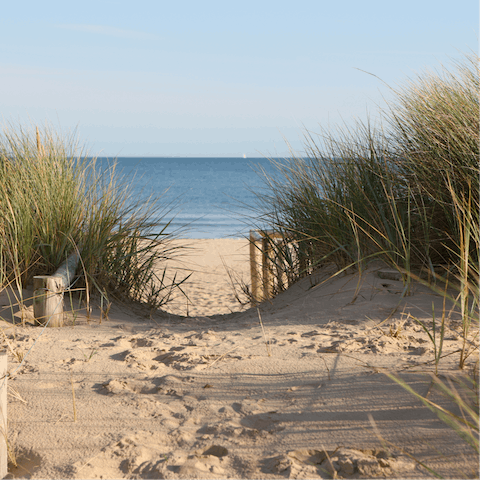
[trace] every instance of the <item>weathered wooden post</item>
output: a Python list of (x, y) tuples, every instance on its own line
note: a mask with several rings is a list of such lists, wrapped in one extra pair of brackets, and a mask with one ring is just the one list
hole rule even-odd
[(251, 291), (252, 295), (253, 303), (259, 302), (258, 288), (259, 286), (259, 274), (257, 266), (256, 258), (257, 254), (257, 247), (256, 242), (258, 238), (256, 233), (254, 230), (250, 230), (250, 239), (249, 237), (250, 245), (250, 260), (251, 282)]
[(53, 327), (59, 327), (63, 326), (64, 309), (63, 300), (64, 291), (69, 287), (73, 279), (79, 260), (79, 255), (75, 252), (62, 264), (52, 276), (34, 276), (34, 317), (39, 324), (44, 324), (48, 322), (48, 326)]
[[(281, 249), (275, 249), (273, 243), (279, 240), (283, 240), (283, 236), (279, 233), (277, 233), (272, 230), (265, 231), (257, 230), (250, 230), (250, 264), (253, 304), (272, 297), (274, 290), (274, 284), (276, 279), (279, 290), (284, 290), (284, 280), (285, 274), (284, 270), (285, 258)], [(260, 250), (261, 270), (259, 268), (257, 262), (257, 251)], [(260, 281), (261, 279), (262, 288), (260, 293)], [(257, 244), (260, 240), (260, 246)], [(272, 258), (274, 254), (275, 258)]]
[(60, 278), (53, 276), (35, 276), (33, 281), (34, 293), (34, 316), (38, 324), (45, 324), (50, 318), (49, 326), (54, 327), (58, 327), (63, 326), (63, 283)]
[(7, 437), (7, 374), (7, 352), (0, 352), (0, 422), (1, 427), (0, 444), (0, 479), (6, 478), (8, 471), (8, 460)]
[(273, 287), (271, 252), (272, 250), (271, 241), (273, 241), (268, 234), (268, 232), (262, 233), (262, 265), (263, 295), (263, 299), (267, 299), (271, 298)]
[[(285, 241), (281, 246), (281, 248), (278, 248), (276, 254), (276, 259), (275, 263), (277, 284), (278, 291), (280, 292), (285, 290), (285, 283), (289, 281), (286, 280), (285, 265), (285, 249), (288, 247)], [(279, 234), (276, 238), (283, 242), (283, 239)]]

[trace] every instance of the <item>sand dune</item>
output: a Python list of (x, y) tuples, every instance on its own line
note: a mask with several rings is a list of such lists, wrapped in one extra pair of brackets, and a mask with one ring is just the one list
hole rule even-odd
[[(243, 308), (236, 303), (218, 253), (223, 254), (226, 264), (248, 278), (244, 241), (217, 240), (197, 242), (196, 275), (186, 288), (194, 304), (189, 306), (189, 317), (174, 314), (182, 307), (180, 298), (167, 311), (147, 318), (122, 305), (112, 305), (108, 320), (101, 320), (96, 309), (89, 321), (81, 311), (62, 329), (41, 329), (30, 324), (13, 328), (7, 309), (0, 314), (7, 320), (0, 326), (15, 350), (26, 352), (37, 341), (19, 370), (19, 359), (9, 355), (12, 394), (9, 398), (10, 438), (16, 450), (18, 467), (11, 466), (10, 477), (43, 478), (314, 478), (431, 477), (408, 453), (449, 479), (478, 473), (478, 458), (452, 430), (410, 394), (381, 373), (385, 369), (396, 372), (418, 392), (448, 408), (453, 408), (430, 383), (432, 344), (409, 314), (431, 321), (432, 301), (436, 312), (442, 311), (442, 299), (416, 285), (412, 296), (400, 302), (401, 282), (380, 279), (374, 269), (364, 275), (357, 299), (353, 301), (358, 278), (349, 274), (321, 283), (328, 277), (324, 271), (300, 282), (260, 308), (264, 331), (259, 322), (257, 310)], [(451, 317), (444, 347), (444, 355), (459, 349), (458, 316)], [(440, 361), (440, 371), (446, 375), (456, 375), (456, 354), (451, 354)], [(396, 309), (389, 322), (377, 326)], [(390, 443), (384, 445), (378, 435)]]

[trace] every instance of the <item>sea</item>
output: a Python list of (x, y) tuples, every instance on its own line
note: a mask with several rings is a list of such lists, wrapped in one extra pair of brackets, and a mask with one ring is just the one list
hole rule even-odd
[[(265, 191), (265, 182), (260, 173), (262, 170), (271, 176), (275, 169), (267, 158), (229, 158), (139, 157), (116, 157), (117, 173), (132, 186), (132, 196), (134, 200), (145, 199), (152, 195), (159, 198), (160, 205), (165, 206), (163, 222), (171, 221), (165, 232), (175, 233), (181, 238), (203, 239), (218, 238), (241, 238), (248, 235), (249, 229), (266, 226), (261, 223), (262, 210), (259, 209), (257, 194)], [(113, 160), (101, 157), (96, 160), (103, 166), (111, 164)]]

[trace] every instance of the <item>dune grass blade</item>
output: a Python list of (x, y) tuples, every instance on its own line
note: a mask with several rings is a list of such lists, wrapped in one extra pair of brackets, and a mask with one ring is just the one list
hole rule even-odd
[[(462, 411), (462, 416), (457, 415), (451, 411), (447, 410), (429, 399), (422, 396), (400, 378), (390, 373), (385, 373), (389, 378), (397, 383), (410, 393), (419, 399), (423, 404), (437, 415), (443, 421), (447, 424), (465, 441), (479, 454), (479, 425), (478, 402), (478, 392), (477, 395), (477, 408), (470, 406), (465, 401), (452, 385), (447, 386), (436, 377), (433, 378), (434, 384), (440, 388)], [(474, 385), (475, 392), (479, 386)]]
[[(462, 334), (463, 342), (459, 365), (462, 369), (468, 354), (467, 340), (469, 335), (472, 318), (472, 311), (475, 311), (475, 304), (478, 300), (480, 291), (479, 284), (478, 250), (480, 247), (480, 227), (478, 223), (478, 214), (475, 219), (472, 202), (472, 192), (470, 188), (459, 197), (456, 194), (451, 181), (449, 181), (449, 190), (453, 200), (458, 236), (458, 243), (455, 251), (458, 255), (457, 270), (457, 277), (460, 287), (459, 297), (462, 322)], [(475, 206), (478, 210), (480, 204), (478, 201)], [(476, 306), (478, 310), (478, 302)]]

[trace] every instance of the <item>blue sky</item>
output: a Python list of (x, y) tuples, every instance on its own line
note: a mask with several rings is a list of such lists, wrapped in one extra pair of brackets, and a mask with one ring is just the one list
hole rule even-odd
[(435, 69), (442, 63), (448, 65), (468, 51), (478, 52), (479, 0), (382, 0), (208, 1), (159, 0), (115, 1), (17, 1), (3, 3), (0, 20), (0, 51), (1, 113), (3, 121), (26, 124), (48, 122), (65, 133), (77, 127), (80, 142), (86, 144), (92, 154), (114, 156), (240, 156), (285, 155), (285, 138), (300, 152), (303, 127), (313, 131), (343, 122), (350, 124), (354, 118), (365, 119), (368, 111), (372, 117), (392, 94), (380, 80), (359, 70), (371, 72), (393, 87), (428, 68)]

